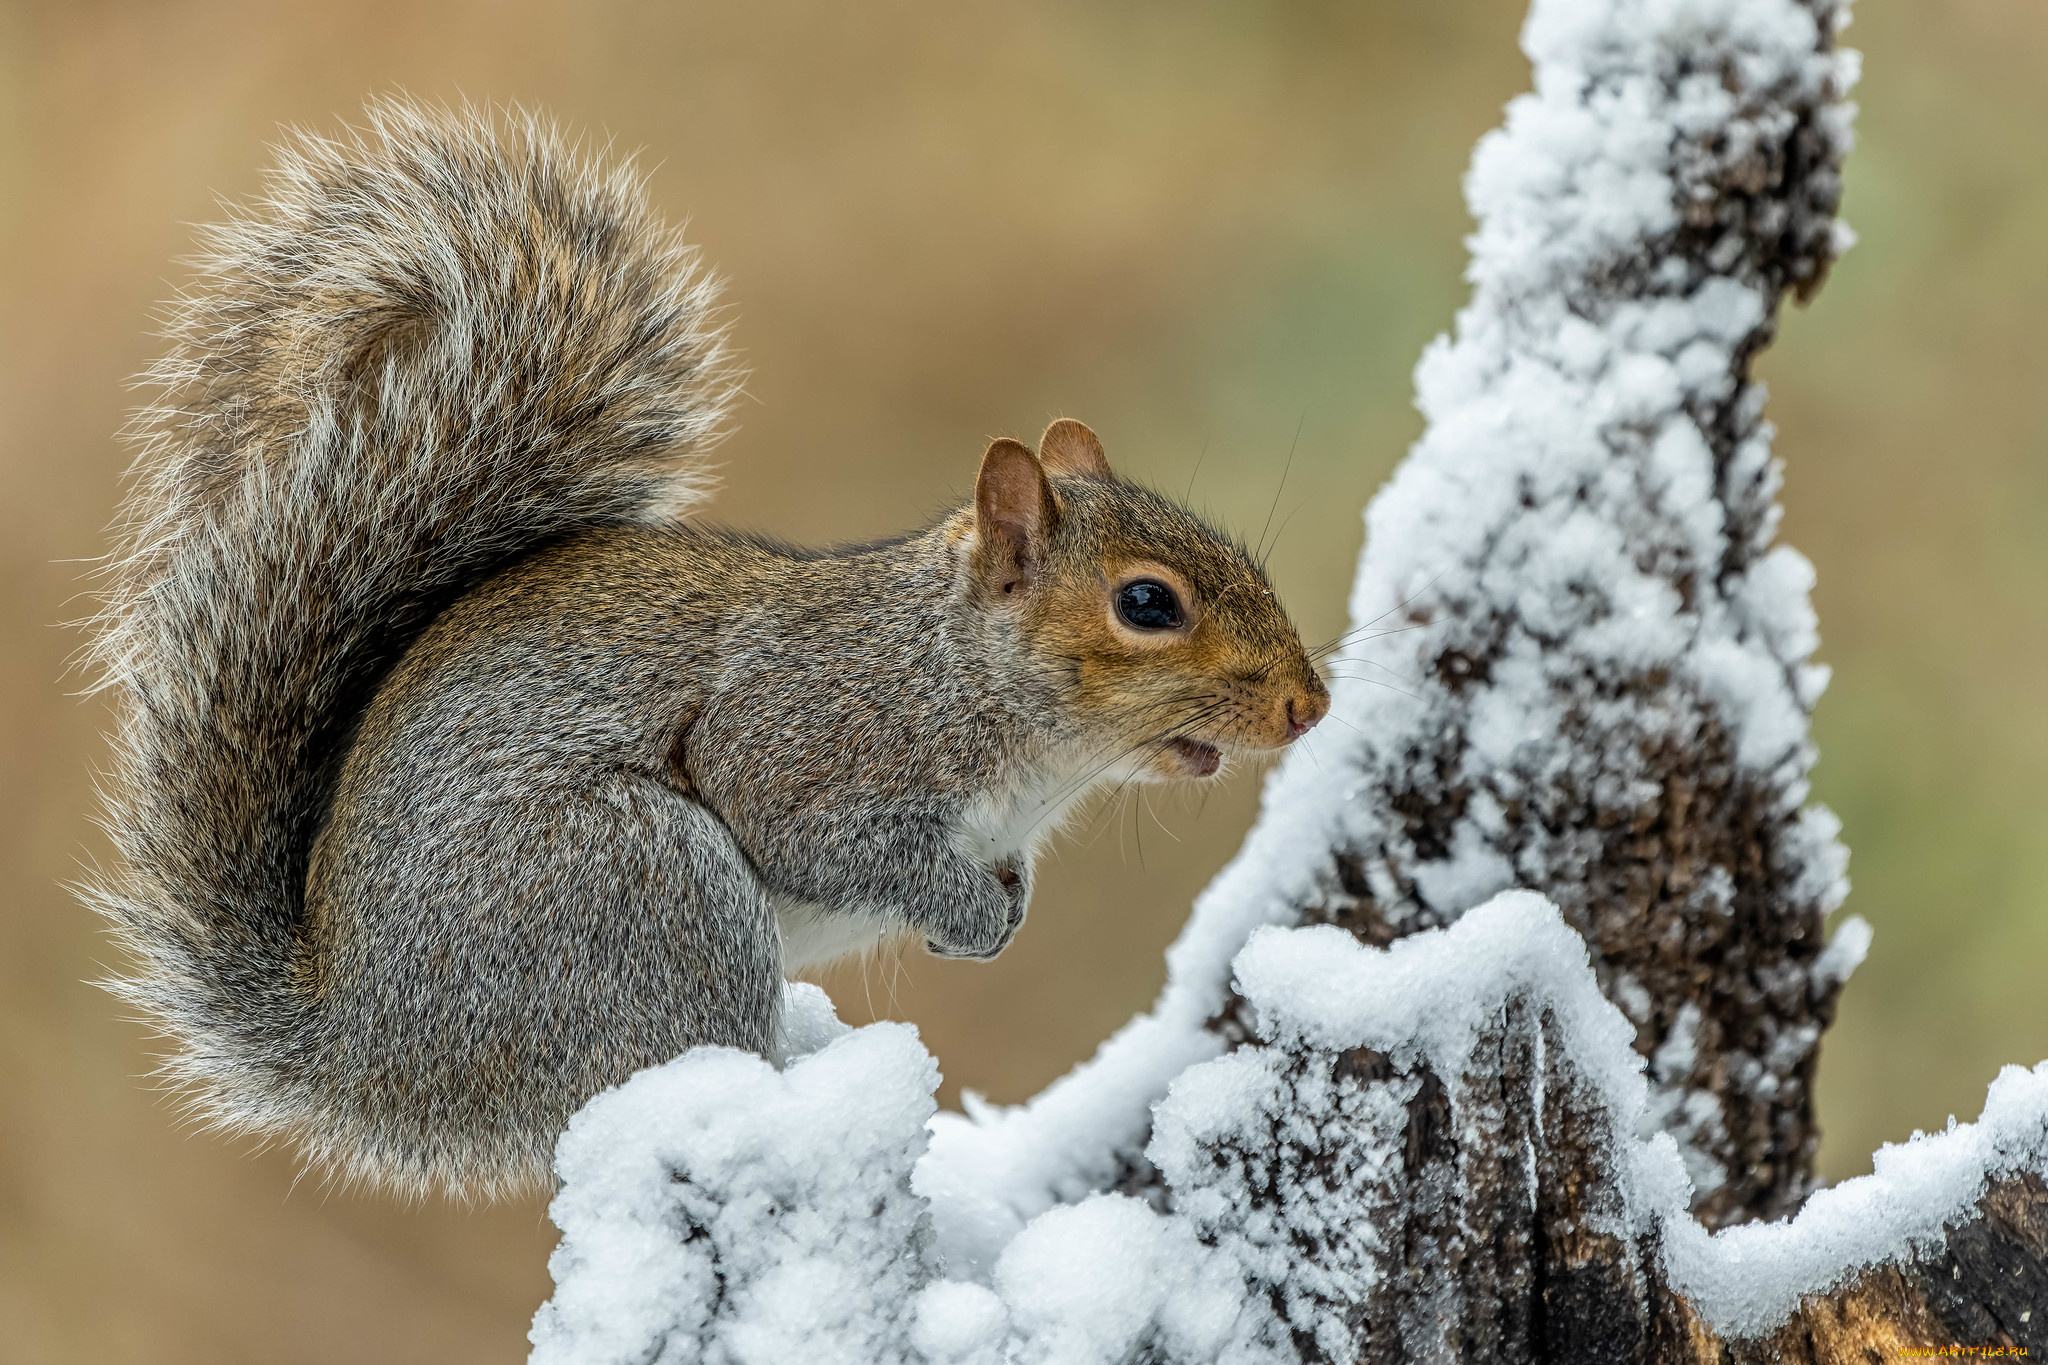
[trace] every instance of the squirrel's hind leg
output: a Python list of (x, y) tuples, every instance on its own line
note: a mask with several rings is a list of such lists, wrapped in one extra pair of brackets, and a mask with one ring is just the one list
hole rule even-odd
[(359, 1166), (406, 1185), (478, 1191), (546, 1179), (556, 1138), (579, 1107), (598, 1092), (697, 1045), (717, 1044), (777, 1055), (782, 982), (779, 943), (768, 895), (726, 826), (702, 805), (651, 778), (613, 771), (567, 791), (559, 787), (448, 820), (401, 851), (379, 846), (378, 830), (358, 829), (356, 847), (333, 850), (341, 874), (325, 899), (355, 925), (339, 936), (325, 1020), (331, 1086)]
[(591, 1093), (694, 1046), (712, 1043), (772, 1055), (779, 1044), (779, 1013), (783, 981), (780, 944), (771, 897), (725, 823), (698, 801), (655, 779), (632, 773), (617, 773), (590, 799), (613, 805), (624, 828), (614, 840), (596, 837), (579, 852), (550, 868), (567, 906), (591, 907), (561, 927), (578, 940), (573, 959), (586, 965), (584, 983), (593, 1009), (587, 1053), (604, 1073)]

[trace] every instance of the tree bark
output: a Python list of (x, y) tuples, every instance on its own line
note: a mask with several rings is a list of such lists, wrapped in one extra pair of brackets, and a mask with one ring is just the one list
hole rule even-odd
[[(1271, 1174), (1267, 1198), (1298, 1185), (1285, 1162), (1287, 1119), (1304, 1110), (1352, 1119), (1324, 1124), (1291, 1160), (1295, 1168), (1377, 1172), (1364, 1191), (1324, 1190), (1317, 1201), (1368, 1210), (1370, 1228), (1346, 1227), (1344, 1236), (1370, 1245), (1382, 1275), (1355, 1299), (1322, 1301), (1294, 1314), (1298, 1322), (1342, 1322), (1342, 1334), (1296, 1332), (1301, 1361), (1520, 1360), (1722, 1365), (1756, 1362), (1875, 1362), (1942, 1348), (2048, 1353), (2048, 1067), (2028, 1078), (2040, 1093), (2027, 1121), (2006, 1125), (2002, 1154), (1985, 1163), (1980, 1187), (1934, 1223), (1935, 1236), (1898, 1236), (1884, 1254), (1824, 1267), (1813, 1293), (1772, 1279), (1812, 1274), (1812, 1259), (1752, 1242), (1746, 1250), (1766, 1270), (1761, 1302), (1729, 1308), (1715, 1241), (1657, 1187), (1657, 1143), (1632, 1140), (1641, 1115), (1613, 1083), (1614, 1058), (1575, 1024), (1568, 980), (1562, 992), (1516, 987), (1483, 1004), (1493, 1021), (1460, 1066), (1426, 1047), (1400, 1061), (1376, 1047), (1338, 1048), (1303, 1036), (1286, 1001), (1267, 990), (1252, 993), (1275, 1039), (1247, 1038), (1244, 1050), (1281, 1056), (1294, 1093), (1268, 1139), (1248, 1144)], [(1329, 1246), (1300, 1247), (1301, 1262), (1327, 1262)], [(1323, 1083), (1337, 1093), (1319, 1104), (1300, 1099)], [(1184, 1164), (1170, 1173), (1177, 1191), (1190, 1188)], [(1240, 1163), (1251, 1153), (1225, 1150), (1212, 1159)], [(1358, 1120), (1392, 1111), (1397, 1123)], [(1671, 1254), (1675, 1234), (1695, 1243)], [(1853, 1190), (1819, 1194), (1819, 1205)], [(1417, 947), (1449, 952), (1451, 941)], [(1176, 1121), (1170, 1100), (1161, 1122)]]
[[(1400, 1167), (1370, 1201), (1388, 1275), (1359, 1299), (1318, 1309), (1348, 1326), (1341, 1342), (1297, 1341), (1309, 1360), (1874, 1361), (1941, 1346), (2048, 1349), (2048, 1141), (1944, 1223), (1941, 1245), (1909, 1247), (1799, 1301), (1772, 1331), (1718, 1333), (1672, 1281), (1656, 1225), (1620, 1236), (1629, 1175), (1615, 1168), (1633, 1125), (1676, 1138), (1694, 1182), (1690, 1210), (1708, 1229), (1794, 1214), (1813, 1192), (1815, 1048), (1861, 940), (1825, 955), (1821, 925), (1844, 890), (1831, 819), (1802, 807), (1813, 751), (1805, 736), (1762, 763), (1744, 754), (1743, 717), (1687, 666), (1704, 632), (1685, 633), (1678, 651), (1617, 668), (1565, 631), (1528, 617), (1508, 576), (1521, 522), (1544, 523), (1546, 496), (1588, 501), (1585, 488), (1531, 492), (1541, 453), (1528, 459), (1521, 500), (1459, 559), (1405, 543), (1361, 567), (1362, 590), (1378, 574), (1395, 605), (1384, 626), (1412, 631), (1416, 644), (1352, 652), (1422, 696), (1354, 745), (1356, 811), (1337, 821), (1313, 889), (1269, 921), (1335, 925), (1375, 949), (1456, 921), (1481, 897), (1465, 887), (1431, 888), (1427, 869), (1481, 853), (1554, 902), (1586, 942), (1602, 993), (1629, 1019), (1652, 1086), (1647, 1120), (1602, 1106), (1550, 1014), (1525, 996), (1503, 1000), (1487, 1066), (1455, 1077), (1366, 1048), (1291, 1059), (1295, 1072), (1321, 1068), (1368, 1113), (1374, 1088), (1405, 1108)], [(1541, 430), (1517, 426), (1513, 373), (1524, 360), (1557, 365), (1560, 318), (1602, 327), (1730, 281), (1765, 304), (1722, 354), (1724, 381), (1692, 384), (1669, 412), (1624, 408), (1593, 426), (1635, 495), (1589, 500), (1647, 575), (1670, 586), (1681, 621), (1740, 606), (1770, 554), (1778, 483), (1751, 362), (1772, 337), (1781, 301), (1814, 297), (1845, 235), (1835, 229), (1852, 65), (1834, 58), (1843, 5), (1808, 0), (1810, 51), (1763, 61), (1738, 30), (1680, 23), (1646, 41), (1545, 41), (1541, 0), (1530, 25), (1540, 102), (1615, 108), (1648, 83), (1674, 102), (1704, 73), (1728, 96), (1721, 118), (1680, 120), (1667, 159), (1674, 211), (1670, 225), (1605, 251), (1489, 261), (1488, 251), (1570, 213), (1503, 194), (1478, 203), (1477, 290), (1453, 347), (1484, 351), (1484, 378), (1508, 393), (1500, 440)], [(1672, 422), (1696, 428), (1711, 455), (1721, 554), (1704, 560), (1669, 525), (1682, 516), (1647, 471)], [(1473, 759), (1473, 732), (1507, 709), (1530, 725), (1550, 717), (1582, 765)], [(1775, 640), (1740, 623), (1733, 638), (1781, 671), (1803, 717), (1819, 694), (1809, 635)], [(1228, 1047), (1280, 1046), (1236, 988), (1208, 1023)], [(1538, 682), (1499, 675), (1530, 640), (1547, 665)], [(1327, 1135), (1317, 1160), (1342, 1165), (1347, 1143), (1388, 1141), (1387, 1134)], [(1461, 452), (1427, 437), (1411, 460), (1455, 466)], [(1502, 144), (1527, 132), (1512, 115)]]
[[(1774, 543), (1779, 480), (1752, 366), (1787, 295), (1811, 299), (1848, 236), (1835, 224), (1855, 62), (1835, 47), (1843, 0), (1535, 0), (1523, 37), (1537, 85), (1479, 147), (1466, 188), (1475, 213), (1472, 301), (1417, 371), (1428, 431), (1373, 506), (1328, 725), (1277, 773), (1248, 846), (1196, 905), (1158, 1006), (1029, 1105), (925, 1122), (930, 1060), (883, 1024), (835, 1042), (825, 1021), (784, 1073), (694, 1054), (593, 1103), (562, 1144), (560, 1290), (535, 1327), (547, 1361), (761, 1358), (762, 1344), (900, 1362), (1876, 1362), (1943, 1347), (2048, 1352), (2048, 1066), (2001, 1075), (1979, 1122), (1878, 1153), (1874, 1175), (1816, 1192), (1811, 1084), (1819, 1040), (1869, 932), (1851, 920), (1825, 945), (1822, 924), (1847, 890), (1834, 818), (1808, 804), (1809, 715), (1823, 687), (1805, 560)], [(875, 1303), (814, 1331), (804, 1290), (852, 1256)], [(671, 1126), (662, 1091), (695, 1095), (700, 1072), (737, 1096)], [(757, 1158), (721, 1165), (691, 1145), (721, 1124), (746, 1133)], [(851, 1087), (842, 1070), (864, 1054), (873, 1073)]]
[[(1920, 1347), (2048, 1346), (2048, 1207), (2039, 1170), (2008, 1171), (1945, 1227), (1945, 1248), (1916, 1249), (1801, 1299), (1781, 1326), (1759, 1335), (1719, 1335), (1668, 1278), (1656, 1229), (1614, 1234), (1622, 1177), (1611, 1167), (1630, 1125), (1672, 1135), (1693, 1178), (1690, 1210), (1707, 1229), (1793, 1215), (1813, 1192), (1815, 1047), (1868, 931), (1852, 926), (1834, 954), (1823, 949), (1823, 922), (1846, 888), (1831, 816), (1803, 806), (1813, 754), (1804, 723), (1825, 676), (1808, 662), (1812, 633), (1738, 619), (1732, 641), (1778, 672), (1801, 717), (1796, 740), (1762, 761), (1743, 751), (1745, 718), (1692, 667), (1715, 612), (1735, 614), (1764, 581), (1806, 606), (1802, 576), (1770, 570), (1779, 483), (1752, 369), (1785, 298), (1813, 299), (1847, 235), (1835, 227), (1854, 66), (1834, 50), (1846, 5), (1803, 0), (1805, 51), (1760, 54), (1753, 34), (1680, 18), (1654, 35), (1614, 13), (1560, 37), (1537, 2), (1525, 43), (1538, 63), (1538, 93), (1495, 139), (1495, 157), (1541, 155), (1529, 127), (1560, 104), (1618, 123), (1645, 85), (1676, 106), (1704, 75), (1727, 97), (1717, 117), (1678, 117), (1666, 160), (1673, 214), (1631, 240), (1576, 237), (1561, 221), (1601, 205), (1475, 185), (1475, 297), (1450, 348), (1482, 352), (1461, 403), (1471, 409), (1500, 389), (1496, 440), (1547, 436), (1518, 410), (1545, 401), (1513, 381), (1530, 364), (1571, 371), (1557, 344), (1560, 324), (1603, 328), (1730, 283), (1763, 304), (1721, 351), (1719, 382), (1693, 381), (1666, 411), (1625, 407), (1586, 424), (1630, 477), (1624, 495), (1588, 498), (1584, 487), (1532, 491), (1547, 455), (1469, 465), (1472, 479), (1521, 477), (1520, 505), (1449, 556), (1401, 537), (1382, 555), (1375, 536), (1361, 568), (1358, 617), (1404, 639), (1385, 647), (1367, 630), (1345, 655), (1354, 692), (1372, 667), (1419, 698), (1352, 711), (1350, 809), (1317, 825), (1327, 846), (1303, 893), (1259, 916), (1270, 924), (1335, 925), (1375, 949), (1456, 921), (1495, 887), (1430, 887), (1429, 868), (1490, 855), (1514, 883), (1546, 894), (1586, 942), (1602, 992), (1630, 1020), (1652, 1089), (1647, 1116), (1615, 1115), (1592, 1102), (1549, 1018), (1525, 999), (1503, 1001), (1490, 1068), (1452, 1078), (1365, 1047), (1288, 1062), (1296, 1076), (1321, 1069), (1367, 1113), (1377, 1088), (1409, 1115), (1403, 1132), (1330, 1133), (1300, 1162), (1363, 1165), (1357, 1146), (1396, 1145), (1401, 1169), (1368, 1199), (1385, 1276), (1359, 1298), (1318, 1304), (1315, 1314), (1347, 1325), (1340, 1341), (1296, 1340), (1304, 1360), (1442, 1359), (1865, 1361)], [(1645, 576), (1667, 584), (1688, 629), (1674, 652), (1616, 667), (1573, 635), (1518, 611), (1516, 534), (1560, 497), (1591, 503)], [(1718, 555), (1672, 529), (1685, 515), (1650, 471), (1673, 424), (1690, 424), (1710, 451)], [(1531, 727), (1550, 722), (1581, 764), (1474, 757), (1472, 733), (1506, 710)], [(1276, 1044), (1234, 987), (1206, 1024), (1226, 1048)], [(1456, 470), (1465, 452), (1431, 437), (1463, 416), (1423, 398), (1434, 428), (1410, 460)], [(1175, 1192), (1157, 1169), (1127, 1158), (1116, 1187), (1173, 1208)], [(1371, 521), (1375, 533), (1419, 512), (1397, 479)], [(1544, 231), (1564, 250), (1513, 251)], [(1596, 409), (1604, 375), (1575, 395)], [(1527, 654), (1546, 665), (1532, 688)]]
[[(1759, 61), (1738, 34), (1706, 32), (1628, 52), (1556, 52), (1549, 75), (1584, 109), (1650, 81), (1672, 102), (1704, 73), (1729, 97), (1722, 115), (1676, 134), (1668, 156), (1674, 214), (1662, 230), (1573, 259), (1505, 262), (1482, 278), (1463, 333), (1508, 332), (1497, 355), (1555, 365), (1560, 317), (1613, 330), (1618, 315), (1696, 301), (1713, 284), (1732, 284), (1763, 306), (1714, 356), (1723, 373), (1692, 385), (1666, 410), (1626, 408), (1585, 428), (1634, 479), (1627, 493), (1592, 502), (1650, 580), (1668, 586), (1677, 603), (1678, 649), (1620, 665), (1517, 611), (1518, 594), (1483, 591), (1491, 574), (1513, 575), (1520, 534), (1556, 534), (1555, 501), (1586, 498), (1583, 488), (1528, 493), (1461, 562), (1364, 565), (1415, 583), (1387, 624), (1415, 628), (1424, 646), (1366, 660), (1428, 699), (1423, 721), (1367, 735), (1359, 756), (1365, 816), (1340, 829), (1315, 896), (1299, 906), (1299, 923), (1337, 923), (1374, 946), (1454, 920), (1481, 897), (1422, 889), (1417, 872), (1478, 847), (1555, 902), (1592, 947), (1603, 990), (1631, 1018), (1669, 1116), (1695, 1161), (1697, 1216), (1714, 1227), (1793, 1211), (1813, 1185), (1812, 1077), (1820, 1032), (1831, 1022), (1842, 979), (1817, 973), (1825, 916), (1841, 899), (1831, 828), (1801, 807), (1813, 754), (1802, 725), (1819, 685), (1804, 650), (1731, 630), (1736, 645), (1785, 677), (1802, 718), (1798, 739), (1765, 763), (1740, 761), (1737, 721), (1688, 666), (1710, 613), (1734, 606), (1770, 549), (1778, 484), (1751, 362), (1771, 338), (1784, 296), (1813, 297), (1834, 260), (1844, 135), (1841, 74), (1803, 60)], [(1712, 457), (1711, 513), (1723, 528), (1711, 560), (1671, 524), (1684, 518), (1647, 471), (1672, 427), (1696, 430)], [(1531, 723), (1560, 724), (1562, 746), (1586, 760), (1569, 766), (1473, 758), (1474, 719), (1507, 708)], [(1796, 8), (1811, 18), (1812, 60), (1829, 62), (1840, 5), (1818, 0)], [(1539, 689), (1495, 677), (1518, 645), (1533, 645), (1548, 665)], [(1501, 219), (1597, 210), (1597, 203), (1528, 206), (1511, 200), (1494, 208)], [(1228, 1039), (1244, 1036), (1232, 1002), (1216, 1021)]]

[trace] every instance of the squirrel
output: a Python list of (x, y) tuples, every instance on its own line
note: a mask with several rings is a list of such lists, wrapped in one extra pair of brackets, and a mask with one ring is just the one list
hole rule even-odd
[(717, 1043), (777, 1058), (786, 975), (903, 934), (945, 957), (993, 959), (1024, 922), (1036, 846), (1079, 799), (1108, 782), (1207, 779), (1227, 756), (1281, 748), (1325, 715), (1330, 697), (1255, 557), (1172, 499), (1117, 477), (1088, 427), (1060, 419), (1032, 447), (999, 438), (982, 454), (972, 500), (910, 535), (817, 551), (698, 523), (707, 461), (738, 383), (708, 273), (653, 212), (631, 167), (602, 165), (537, 116), (380, 101), (340, 137), (289, 134), (261, 201), (204, 232), (198, 284), (173, 304), (147, 407), (90, 655), (119, 706), (105, 816), (120, 862), (81, 888), (136, 965), (109, 984), (173, 1044), (161, 1074), (204, 1124), (291, 1142), (331, 1179), (484, 1198), (545, 1182), (556, 1136), (589, 1097), (693, 1046)]

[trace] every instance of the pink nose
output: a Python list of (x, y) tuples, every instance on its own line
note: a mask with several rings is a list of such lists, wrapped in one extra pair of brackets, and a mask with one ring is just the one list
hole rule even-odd
[(1287, 713), (1289, 740), (1295, 739), (1307, 733), (1327, 714), (1329, 703), (1325, 697), (1306, 697), (1299, 699), (1290, 699), (1287, 705)]

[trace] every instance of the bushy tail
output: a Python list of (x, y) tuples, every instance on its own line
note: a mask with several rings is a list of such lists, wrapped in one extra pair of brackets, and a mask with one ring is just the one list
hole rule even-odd
[(673, 516), (701, 493), (702, 457), (737, 383), (710, 315), (715, 287), (677, 236), (650, 213), (633, 173), (591, 165), (538, 119), (381, 102), (368, 108), (368, 129), (335, 140), (295, 135), (259, 203), (205, 234), (201, 282), (170, 311), (171, 352), (143, 377), (158, 397), (136, 420), (140, 451), (91, 658), (122, 706), (106, 819), (125, 865), (85, 888), (136, 962), (134, 975), (109, 984), (144, 1009), (177, 1045), (165, 1071), (209, 1122), (319, 1141), (295, 1051), (319, 969), (301, 951), (307, 855), (350, 727), (383, 675), (444, 604), (512, 558), (586, 525)]

